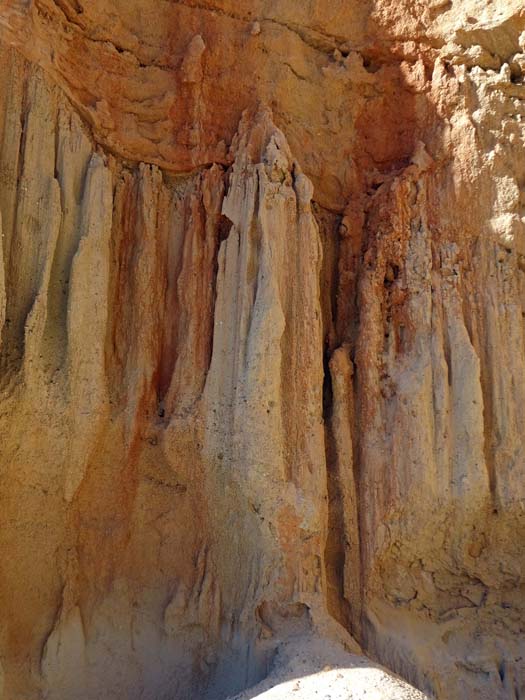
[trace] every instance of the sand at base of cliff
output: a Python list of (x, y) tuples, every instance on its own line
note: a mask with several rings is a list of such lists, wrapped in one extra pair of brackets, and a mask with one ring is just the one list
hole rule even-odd
[(427, 696), (365, 657), (349, 653), (340, 644), (321, 638), (309, 637), (288, 640), (278, 649), (272, 670), (266, 679), (252, 688), (237, 695), (229, 700), (426, 700)]

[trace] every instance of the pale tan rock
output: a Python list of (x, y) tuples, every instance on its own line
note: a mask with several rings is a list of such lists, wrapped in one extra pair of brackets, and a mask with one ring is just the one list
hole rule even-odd
[(506, 700), (524, 695), (525, 443), (522, 423), (525, 400), (525, 122), (523, 68), (525, 21), (522, 2), (361, 0), (308, 3), (213, 0), (206, 2), (0, 0), (0, 550), (0, 695), (6, 700), (144, 698), (284, 697), (317, 692), (407, 698), (422, 695), (358, 654), (367, 653), (431, 697)]

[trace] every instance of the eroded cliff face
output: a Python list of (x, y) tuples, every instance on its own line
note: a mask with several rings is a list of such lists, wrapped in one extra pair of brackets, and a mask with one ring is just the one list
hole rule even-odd
[(522, 424), (525, 401), (525, 14), (520, 1), (348, 2), (164, 1), (3, 0), (0, 4), (0, 324), (2, 328), (0, 420), (0, 687), (6, 700), (121, 698), (223, 698), (264, 678), (279, 642), (294, 635), (324, 634), (353, 647), (349, 631), (365, 651), (430, 695), (449, 700), (470, 697), (515, 700), (525, 697), (525, 436)]

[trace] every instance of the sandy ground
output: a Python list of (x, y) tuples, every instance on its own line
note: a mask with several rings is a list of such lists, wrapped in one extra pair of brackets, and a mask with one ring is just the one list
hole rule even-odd
[(425, 695), (365, 657), (349, 653), (338, 643), (323, 639), (308, 637), (288, 641), (279, 648), (272, 671), (269, 676), (257, 685), (235, 696), (229, 700), (428, 700)]

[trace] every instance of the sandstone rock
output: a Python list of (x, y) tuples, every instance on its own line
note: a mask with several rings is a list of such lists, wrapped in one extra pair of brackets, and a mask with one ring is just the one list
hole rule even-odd
[[(45, 0), (0, 0), (0, 555), (0, 694), (5, 700), (139, 698), (285, 697), (318, 692), (386, 697), (507, 700), (524, 696), (525, 441), (522, 423), (525, 400), (525, 152), (524, 13), (521, 0), (272, 2), (251, 0), (192, 2)], [(370, 655), (420, 689), (414, 690), (361, 655)]]

